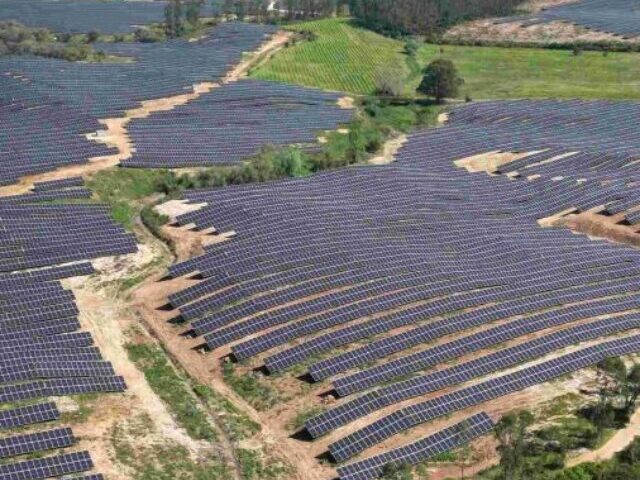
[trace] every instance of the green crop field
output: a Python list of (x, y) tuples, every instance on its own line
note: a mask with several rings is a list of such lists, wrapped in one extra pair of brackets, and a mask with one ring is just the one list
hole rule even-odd
[(441, 54), (439, 46), (425, 45), (420, 48), (416, 59), (412, 61), (405, 55), (403, 42), (386, 38), (366, 30), (354, 27), (345, 19), (330, 19), (298, 24), (288, 28), (313, 32), (317, 38), (282, 50), (270, 61), (253, 72), (254, 77), (359, 94), (374, 93), (377, 75), (396, 75), (404, 78), (407, 93), (413, 93), (420, 80), (420, 69), (430, 61), (442, 55), (455, 63), (465, 80), (461, 95), (468, 95), (474, 99), (544, 97), (569, 98), (640, 99), (640, 54), (628, 53), (611, 53), (606, 56), (597, 52), (584, 52), (577, 56), (566, 50), (484, 47), (444, 46)]
[(290, 29), (313, 32), (316, 37), (315, 41), (309, 41), (287, 48), (280, 52), (269, 62), (252, 73), (255, 78), (295, 83), (303, 85), (361, 94), (369, 94), (375, 90), (376, 77), (390, 71), (400, 72), (403, 76), (409, 74), (402, 43), (376, 34), (367, 30), (350, 26), (349, 21), (329, 19), (298, 24)]

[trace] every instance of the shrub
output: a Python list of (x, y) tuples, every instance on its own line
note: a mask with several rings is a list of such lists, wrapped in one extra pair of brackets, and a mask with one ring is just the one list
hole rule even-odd
[(146, 28), (137, 28), (134, 33), (134, 37), (137, 42), (147, 43), (151, 43), (163, 41), (165, 39), (165, 35), (159, 30), (154, 30)]
[(418, 42), (415, 39), (411, 38), (405, 42), (404, 50), (407, 55), (411, 57), (415, 57), (418, 51), (420, 46)]
[(65, 59), (71, 61), (84, 60), (88, 58), (93, 52), (91, 47), (79, 41), (79, 39), (71, 36), (63, 37), (69, 40), (69, 43), (59, 43), (56, 39), (47, 29), (39, 28), (29, 28), (17, 22), (11, 21), (7, 22), (0, 22), (0, 55), (12, 54), (17, 55), (24, 55), (28, 54), (46, 57)]
[(100, 37), (100, 33), (97, 31), (93, 30), (87, 33), (87, 42), (90, 43), (94, 43), (98, 41)]
[(169, 219), (166, 215), (158, 214), (153, 207), (147, 204), (141, 211), (141, 219), (144, 224), (154, 235), (159, 236), (161, 227), (167, 223)]

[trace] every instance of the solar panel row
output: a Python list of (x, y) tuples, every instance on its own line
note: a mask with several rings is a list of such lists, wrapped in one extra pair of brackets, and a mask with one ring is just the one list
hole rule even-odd
[[(639, 253), (624, 246), (589, 239), (562, 229), (541, 229), (537, 221), (567, 209), (582, 211), (601, 206), (633, 218), (630, 211), (640, 200), (631, 181), (640, 153), (639, 132), (640, 104), (628, 102), (544, 101), (500, 101), (468, 104), (454, 108), (445, 127), (414, 133), (400, 150), (393, 165), (361, 166), (270, 183), (187, 192), (188, 202), (203, 206), (177, 218), (177, 224), (220, 232), (235, 231), (236, 235), (229, 241), (207, 247), (203, 255), (170, 267), (173, 277), (198, 273), (202, 280), (168, 299), (194, 336), (202, 335), (209, 349), (244, 360), (256, 357), (273, 373), (308, 360), (310, 376), (318, 382), (346, 372), (333, 382), (337, 395), (349, 395), (389, 381), (397, 381), (342, 403), (305, 423), (312, 436), (318, 436), (400, 402), (419, 402), (419, 397), (470, 381), (453, 395), (394, 415), (333, 443), (330, 450), (336, 460), (343, 461), (384, 439), (431, 419), (556, 377), (561, 373), (593, 364), (598, 358), (636, 349), (638, 324), (638, 292), (635, 279), (640, 272)], [(455, 161), (495, 151), (520, 153), (516, 160), (495, 166), (495, 176), (475, 175), (453, 165)], [(558, 360), (528, 365), (547, 355), (555, 355), (578, 343), (581, 349)], [(524, 362), (523, 373), (505, 374), (491, 381), (482, 377), (513, 367)], [(623, 340), (594, 345), (590, 342), (620, 334)], [(407, 379), (403, 378), (438, 365), (437, 370)]]

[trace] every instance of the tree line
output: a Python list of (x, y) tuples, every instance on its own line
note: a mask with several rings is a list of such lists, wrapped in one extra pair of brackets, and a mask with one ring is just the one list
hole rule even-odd
[(502, 16), (511, 14), (523, 0), (349, 0), (350, 14), (366, 27), (391, 35), (422, 34), (435, 34), (457, 23), (477, 18), (491, 16)]
[(235, 15), (240, 18), (251, 15), (259, 19), (279, 17), (291, 20), (317, 18), (338, 15), (349, 15), (355, 18), (365, 27), (395, 36), (411, 34), (434, 34), (460, 22), (480, 17), (506, 15), (511, 14), (523, 0), (279, 0), (275, 1), (267, 0), (210, 0), (212, 15)]

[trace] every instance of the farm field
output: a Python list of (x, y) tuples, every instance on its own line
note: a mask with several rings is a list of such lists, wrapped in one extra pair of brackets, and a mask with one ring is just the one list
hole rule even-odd
[(409, 70), (406, 64), (402, 43), (379, 35), (365, 29), (354, 27), (345, 19), (333, 19), (298, 24), (286, 28), (290, 30), (311, 32), (314, 39), (286, 48), (264, 65), (254, 70), (251, 75), (258, 79), (289, 82), (307, 86), (360, 94), (371, 94), (375, 89), (377, 76), (390, 72), (408, 75)]
[[(376, 75), (378, 71), (404, 78), (409, 93), (420, 83), (419, 69), (436, 58), (442, 57), (453, 60), (465, 82), (460, 95), (478, 99), (505, 98), (533, 98), (640, 99), (640, 56), (633, 53), (611, 53), (606, 56), (598, 52), (584, 52), (576, 56), (566, 50), (485, 47), (443, 46), (444, 53), (440, 53), (440, 46), (426, 45), (421, 47), (417, 56), (417, 63), (411, 66), (404, 52), (404, 44), (352, 26), (347, 20), (331, 19), (294, 25), (293, 30), (313, 32), (318, 38), (288, 48), (282, 51), (271, 61), (251, 73), (256, 78), (291, 82), (303, 85), (362, 94), (372, 94), (376, 88)], [(394, 66), (386, 70), (378, 66), (386, 64)]]

